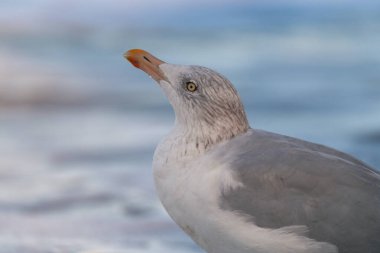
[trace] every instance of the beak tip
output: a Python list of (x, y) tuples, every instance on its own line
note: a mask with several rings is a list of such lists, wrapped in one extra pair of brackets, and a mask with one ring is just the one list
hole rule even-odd
[(129, 61), (132, 65), (138, 68), (139, 66), (139, 62), (136, 57), (136, 56), (133, 52), (133, 50), (129, 50), (123, 54), (124, 58)]
[(142, 55), (147, 52), (143, 51), (145, 50), (137, 49), (132, 49), (130, 50), (129, 50), (123, 54), (124, 58), (128, 60), (131, 64), (137, 68), (141, 67), (140, 66), (140, 61), (138, 60), (138, 56)]
[(124, 58), (130, 62), (133, 66), (142, 70), (145, 72), (154, 79), (157, 80), (165, 79), (165, 77), (161, 72), (159, 68), (159, 65), (164, 63), (164, 62), (158, 59), (149, 53), (141, 49), (133, 49), (129, 50), (123, 54)]

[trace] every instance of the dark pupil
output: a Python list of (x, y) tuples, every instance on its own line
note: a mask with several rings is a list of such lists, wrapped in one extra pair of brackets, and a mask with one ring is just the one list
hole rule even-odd
[(195, 84), (194, 84), (190, 82), (188, 84), (188, 88), (190, 91), (194, 91), (196, 88)]

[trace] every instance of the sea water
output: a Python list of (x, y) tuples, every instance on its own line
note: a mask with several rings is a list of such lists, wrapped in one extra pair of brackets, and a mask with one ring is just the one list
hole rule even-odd
[(356, 2), (322, 1), (319, 5), (294, 1), (248, 3), (244, 1), (229, 2), (189, 3), (181, 4), (167, 0), (160, 5), (147, 2), (136, 3), (128, 1), (35, 1), (1, 1), (0, 9), (0, 253), (137, 252), (202, 252), (171, 220), (163, 209), (155, 193), (151, 168), (152, 155), (157, 142), (173, 127), (174, 115), (166, 99), (154, 82), (123, 59), (123, 52), (132, 48), (143, 48), (169, 63), (204, 65), (215, 69), (229, 78), (240, 92), (252, 127), (264, 129), (328, 145), (352, 154), (376, 168), (380, 168), (380, 27), (379, 4), (371, 1)]

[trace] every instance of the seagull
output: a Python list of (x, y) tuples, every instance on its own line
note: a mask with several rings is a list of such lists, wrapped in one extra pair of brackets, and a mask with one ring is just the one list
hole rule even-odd
[(136, 67), (144, 71), (157, 82), (172, 106), (175, 113), (175, 121), (174, 128), (158, 145), (154, 153), (153, 164), (154, 179), (159, 198), (170, 216), (202, 249), (210, 253), (380, 253), (380, 173), (354, 157), (329, 147), (282, 135), (250, 127), (242, 103), (236, 90), (229, 80), (220, 74), (206, 67), (169, 64), (140, 49), (133, 49), (125, 52), (124, 57)]

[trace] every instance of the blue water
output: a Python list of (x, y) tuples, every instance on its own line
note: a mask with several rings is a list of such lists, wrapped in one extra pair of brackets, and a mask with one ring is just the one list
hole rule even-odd
[(346, 1), (321, 1), (319, 5), (297, 1), (258, 1), (253, 4), (243, 1), (235, 1), (233, 5), (226, 2), (209, 1), (206, 5), (199, 1), (178, 3), (168, 0), (159, 3), (122, 1), (58, 1), (36, 0), (32, 1), (1, 1), (0, 6), (0, 253), (69, 252), (201, 252), (174, 224), (161, 206), (155, 194), (151, 173), (152, 154), (159, 139), (172, 128), (173, 113), (165, 98), (153, 81), (124, 60), (122, 54), (130, 48), (142, 48), (171, 63), (204, 65), (215, 69), (227, 76), (236, 86), (240, 93), (252, 126), (301, 138), (331, 146), (352, 154), (376, 168), (380, 167), (380, 3), (373, 1)]

